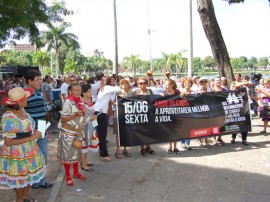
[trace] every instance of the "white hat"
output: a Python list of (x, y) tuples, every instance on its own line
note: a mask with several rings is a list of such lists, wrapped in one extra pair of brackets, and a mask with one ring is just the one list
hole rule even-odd
[(5, 103), (9, 105), (13, 105), (31, 96), (32, 94), (30, 90), (27, 90), (20, 87), (16, 87), (12, 89), (11, 89), (8, 94), (8, 98)]

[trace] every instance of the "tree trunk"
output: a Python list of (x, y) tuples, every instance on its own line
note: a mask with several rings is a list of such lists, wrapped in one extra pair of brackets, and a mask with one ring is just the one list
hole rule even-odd
[(204, 30), (210, 44), (214, 58), (217, 64), (217, 66), (218, 72), (220, 77), (226, 77), (227, 79), (229, 86), (234, 79), (233, 71), (231, 67), (229, 54), (228, 53), (221, 31), (216, 18), (214, 8), (212, 1), (213, 0), (197, 0), (197, 9), (199, 13)]
[(56, 50), (56, 75), (57, 79), (58, 77), (61, 73), (60, 72), (60, 54), (59, 50)]

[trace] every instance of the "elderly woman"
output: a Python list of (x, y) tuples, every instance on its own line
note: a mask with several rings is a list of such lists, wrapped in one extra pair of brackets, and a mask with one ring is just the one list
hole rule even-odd
[(268, 122), (270, 119), (270, 97), (266, 95), (270, 93), (270, 79), (265, 79), (266, 83), (264, 83), (264, 87), (263, 88), (258, 87), (257, 89), (260, 93), (260, 103), (262, 119), (263, 123), (263, 127), (264, 127), (262, 131), (260, 131), (260, 133), (264, 133), (268, 132), (266, 130), (268, 126)]
[(84, 119), (85, 123), (84, 134), (84, 138), (82, 146), (81, 163), (81, 169), (87, 171), (91, 172), (94, 170), (89, 166), (93, 166), (95, 164), (91, 163), (87, 163), (86, 157), (87, 159), (87, 153), (90, 149), (91, 146), (90, 146), (92, 138), (92, 136), (94, 132), (93, 123), (91, 122), (97, 119), (97, 117), (98, 116), (94, 115), (94, 107), (92, 101), (92, 94), (91, 85), (87, 84), (82, 84), (81, 87), (82, 90), (81, 95), (84, 104), (83, 105), (84, 108), (87, 113), (85, 115)]
[[(177, 88), (177, 86), (174, 80), (170, 79), (166, 80), (165, 83), (166, 91), (160, 94), (163, 96), (168, 95), (180, 95), (180, 91)], [(174, 153), (179, 154), (180, 152), (178, 148), (177, 147), (177, 141), (173, 141), (175, 142), (169, 142), (169, 146), (168, 153), (171, 154), (173, 153), (171, 152), (176, 152)], [(174, 145), (174, 149), (172, 149), (172, 144)]]
[[(135, 95), (153, 95), (153, 93), (151, 89), (147, 89), (146, 87), (148, 86), (148, 79), (146, 78), (140, 78), (137, 80), (138, 90), (137, 90), (132, 94)], [(155, 153), (155, 151), (151, 149), (150, 145), (146, 145), (146, 147), (143, 146), (145, 145), (141, 145), (141, 155), (143, 156), (147, 156), (147, 153), (154, 155)]]
[[(124, 78), (126, 79), (121, 79), (119, 84), (121, 89), (119, 96), (123, 98), (128, 96), (132, 95), (132, 87), (129, 78)], [(117, 119), (115, 116), (114, 121), (114, 128), (113, 133), (116, 134), (116, 151), (115, 156), (117, 159), (121, 159), (122, 157), (120, 153), (119, 139), (118, 134), (118, 126)], [(131, 157), (131, 155), (128, 151), (126, 147), (127, 146), (124, 146), (123, 153), (123, 155), (127, 157)]]
[[(191, 78), (187, 77), (185, 79), (184, 77), (183, 84), (183, 90), (181, 92), (180, 96), (183, 97), (184, 97), (191, 94), (195, 94), (195, 93), (191, 88), (193, 84), (193, 82)], [(181, 146), (183, 149), (192, 150), (192, 148), (190, 146), (190, 139), (185, 139), (187, 140), (182, 140), (181, 142)]]
[[(242, 88), (246, 88), (246, 86), (251, 82), (243, 82), (241, 79), (242, 75), (238, 73), (236, 74), (235, 75), (235, 80), (231, 85), (230, 90), (240, 90)], [(240, 133), (242, 134), (242, 144), (247, 146), (248, 145), (247, 141), (247, 137), (248, 133), (247, 131), (245, 132)], [(237, 134), (232, 134), (232, 138), (231, 143), (235, 144), (233, 143), (237, 142), (235, 141)]]
[(35, 140), (42, 138), (41, 132), (35, 130), (35, 123), (28, 113), (24, 109), (27, 105), (27, 99), (30, 95), (30, 91), (25, 91), (20, 87), (16, 87), (9, 91), (7, 103), (8, 107), (7, 111), (3, 114), (2, 123), (4, 142), (2, 150), (2, 156), (0, 160), (0, 184), (6, 185), (12, 188), (16, 188), (16, 202), (31, 201), (37, 201), (29, 195), (30, 186), (35, 183), (37, 183), (44, 178), (45, 170), (45, 160)]
[[(223, 87), (221, 79), (218, 77), (214, 79), (214, 83), (213, 90), (215, 92), (224, 91), (228, 90)], [(225, 143), (222, 139), (221, 136), (217, 136), (219, 137), (217, 139), (215, 135), (214, 137), (215, 143), (215, 145), (225, 145)]]
[(74, 142), (79, 138), (82, 139), (83, 132), (84, 128), (84, 124), (83, 119), (84, 121), (83, 100), (80, 99), (81, 93), (81, 87), (78, 83), (74, 83), (69, 85), (68, 90), (68, 95), (64, 102), (62, 109), (61, 120), (61, 128), (58, 141), (57, 158), (62, 162), (65, 169), (66, 181), (67, 186), (73, 186), (74, 184), (70, 174), (70, 166), (73, 165), (73, 178), (83, 180), (87, 178), (79, 173), (78, 165), (81, 159), (81, 149), (79, 149), (74, 146)]

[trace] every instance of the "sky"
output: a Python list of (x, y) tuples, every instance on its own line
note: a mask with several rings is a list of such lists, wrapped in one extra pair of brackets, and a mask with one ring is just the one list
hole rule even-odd
[[(119, 62), (124, 57), (132, 54), (138, 55), (143, 59), (150, 59), (150, 48), (148, 30), (150, 24), (151, 36), (151, 52), (152, 58), (156, 58), (161, 57), (162, 52), (169, 54), (189, 49), (189, 0), (148, 0), (149, 24), (148, 23), (147, 0), (116, 0), (117, 6), (118, 36), (118, 44)], [(270, 28), (269, 24), (270, 14), (270, 8), (268, 0), (247, 0), (243, 3), (229, 5), (226, 1), (220, 0), (213, 0), (216, 16), (218, 22), (230, 56), (231, 58), (245, 56), (249, 58), (253, 56), (258, 58), (270, 56)], [(66, 21), (71, 22), (72, 26), (67, 30), (78, 36), (78, 40), (81, 46), (81, 52), (86, 55), (92, 53), (94, 49), (104, 52), (104, 56), (111, 59), (114, 59), (114, 32), (113, 9), (113, 0), (65, 0), (67, 8), (75, 11), (74, 15), (65, 18)], [(193, 19), (193, 56), (203, 58), (212, 54), (210, 45), (205, 35), (197, 9), (197, 0), (192, 0), (193, 7), (192, 11)]]

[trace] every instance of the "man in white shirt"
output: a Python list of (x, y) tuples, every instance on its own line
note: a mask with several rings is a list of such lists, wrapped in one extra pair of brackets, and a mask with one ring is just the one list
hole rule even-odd
[(97, 81), (93, 84), (91, 84), (92, 94), (92, 100), (93, 104), (96, 102), (98, 91), (99, 88), (103, 77), (104, 77), (104, 74), (102, 73), (97, 73), (96, 76)]
[(60, 89), (61, 89), (62, 102), (63, 101), (64, 101), (68, 95), (68, 90), (67, 90), (70, 83), (70, 78), (71, 78), (69, 75), (67, 78), (66, 76), (65, 83), (62, 84)]
[(120, 93), (121, 89), (117, 86), (112, 86), (108, 83), (106, 78), (104, 78), (102, 83), (94, 106), (95, 112), (97, 114), (99, 114), (97, 118), (98, 126), (97, 125), (97, 130), (99, 141), (99, 152), (100, 152), (99, 156), (101, 160), (107, 162), (111, 160), (108, 156), (108, 152), (106, 144), (107, 130), (108, 122), (108, 118), (107, 114), (108, 110), (109, 102), (115, 98), (111, 96), (114, 93)]

